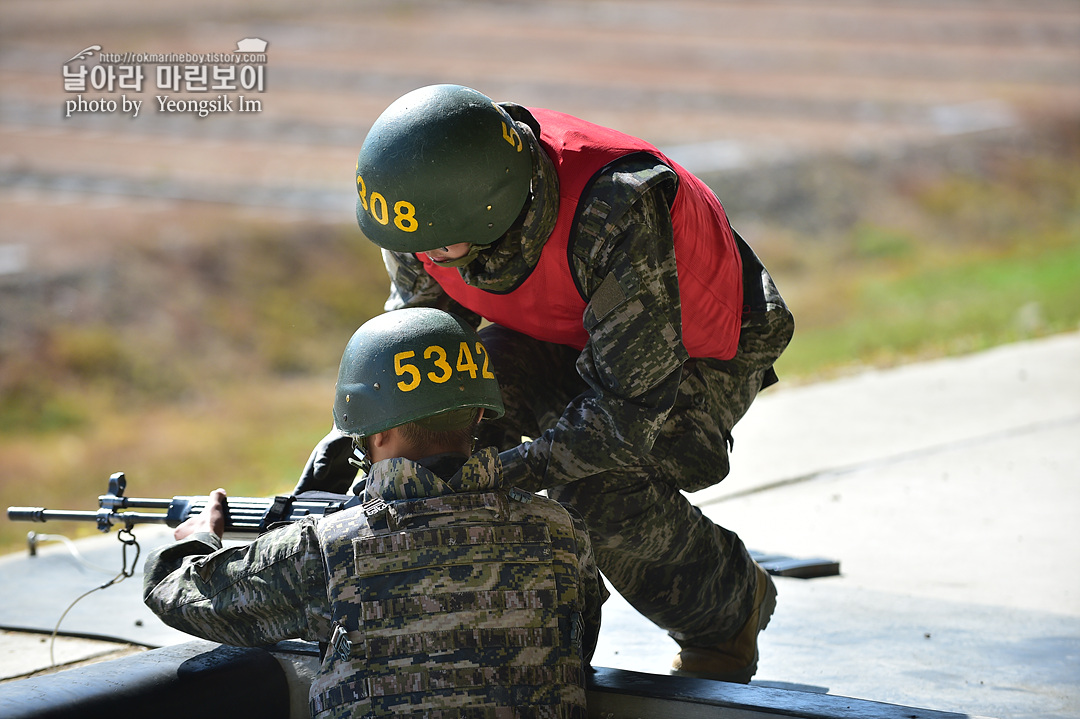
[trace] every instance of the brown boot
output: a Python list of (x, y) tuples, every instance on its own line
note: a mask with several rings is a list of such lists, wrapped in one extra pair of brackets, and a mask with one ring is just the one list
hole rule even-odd
[(757, 570), (757, 583), (754, 608), (742, 629), (724, 645), (706, 648), (700, 647), (683, 647), (673, 662), (672, 674), (745, 684), (749, 683), (757, 668), (758, 653), (757, 648), (757, 634), (767, 626), (776, 604), (776, 588), (769, 574), (755, 563)]

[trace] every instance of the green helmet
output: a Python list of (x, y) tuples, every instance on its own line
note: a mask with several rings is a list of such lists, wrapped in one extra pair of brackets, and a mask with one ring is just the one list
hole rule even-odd
[(456, 243), (490, 244), (504, 234), (518, 217), (529, 195), (532, 171), (531, 155), (509, 115), (486, 95), (460, 85), (433, 85), (412, 91), (392, 103), (373, 124), (358, 155), (356, 174), (357, 201), (356, 214), (361, 231), (382, 248), (400, 252), (421, 252)]
[(366, 322), (352, 336), (341, 359), (334, 408), (335, 427), (344, 434), (365, 437), (406, 423), (419, 421), (431, 429), (443, 431), (468, 427), (476, 418), (475, 408), (482, 408), (489, 417), (502, 416), (504, 409), (499, 386), (486, 351), (475, 329), (456, 316), (440, 310), (427, 308), (408, 308), (385, 313)]

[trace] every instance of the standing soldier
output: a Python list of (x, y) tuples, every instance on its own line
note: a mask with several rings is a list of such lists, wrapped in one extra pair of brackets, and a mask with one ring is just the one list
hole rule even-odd
[(329, 644), (309, 696), (314, 718), (394, 715), (469, 716), (586, 717), (584, 673), (595, 645), (603, 590), (583, 522), (556, 502), (510, 487), (500, 479), (498, 454), (491, 448), (471, 454), (475, 426), (483, 414), (496, 417), (504, 413), (499, 388), (476, 330), (461, 320), (440, 310), (416, 308), (386, 313), (364, 324), (351, 338), (341, 361), (334, 408), (335, 428), (355, 446), (367, 473), (355, 489), (364, 501), (342, 511), (273, 529), (246, 546), (222, 549), (224, 490), (215, 490), (205, 511), (176, 529), (177, 543), (156, 551), (146, 561), (144, 595), (147, 605), (170, 626), (209, 640), (244, 646), (264, 645), (295, 637)]

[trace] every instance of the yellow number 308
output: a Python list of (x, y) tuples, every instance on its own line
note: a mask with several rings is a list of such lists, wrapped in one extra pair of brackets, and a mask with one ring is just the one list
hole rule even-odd
[[(444, 347), (433, 345), (426, 348), (422, 357), (430, 362), (432, 370), (425, 373), (413, 362), (407, 362), (416, 356), (416, 352), (411, 350), (399, 352), (394, 355), (394, 371), (400, 379), (397, 383), (397, 388), (404, 392), (409, 392), (417, 388), (425, 378), (431, 382), (441, 384), (451, 379), (454, 369), (448, 361), (448, 353)], [(479, 341), (475, 346), (476, 354), (483, 358), (482, 368), (475, 362), (468, 343), (460, 342), (455, 368), (460, 372), (467, 372), (472, 379), (476, 379), (478, 371), (481, 378), (494, 380), (495, 376), (490, 369), (489, 359), (484, 347)]]
[[(366, 184), (361, 176), (357, 174), (357, 191), (363, 208), (376, 221), (383, 225), (389, 224), (390, 220), (387, 201), (381, 193), (372, 191), (369, 198)], [(402, 200), (394, 203), (394, 225), (403, 232), (415, 232), (418, 228), (415, 206), (410, 202)]]

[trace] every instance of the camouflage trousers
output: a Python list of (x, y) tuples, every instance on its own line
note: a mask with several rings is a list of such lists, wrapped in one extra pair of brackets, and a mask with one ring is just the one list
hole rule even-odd
[[(757, 576), (746, 548), (736, 534), (713, 523), (681, 493), (717, 484), (728, 474), (732, 429), (764, 385), (776, 380), (771, 368), (792, 337), (795, 322), (766, 271), (761, 267), (761, 296), (745, 315), (737, 354), (732, 360), (692, 359), (684, 364), (677, 401), (646, 463), (596, 475), (548, 489), (550, 497), (574, 506), (587, 522), (600, 570), (627, 601), (684, 646), (716, 646), (736, 635), (751, 612)], [(481, 331), (503, 388), (507, 414), (498, 421), (482, 423), (480, 440), (506, 450), (523, 436), (534, 437), (554, 426), (568, 403), (588, 387), (575, 371), (576, 349), (542, 342), (495, 325)]]

